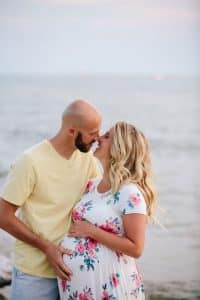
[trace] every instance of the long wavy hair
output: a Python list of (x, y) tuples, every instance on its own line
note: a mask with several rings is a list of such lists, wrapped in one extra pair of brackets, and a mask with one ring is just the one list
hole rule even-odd
[(147, 214), (150, 219), (154, 221), (154, 212), (155, 208), (156, 194), (152, 178), (151, 162), (148, 142), (143, 133), (134, 126), (125, 122), (117, 122), (114, 127), (114, 131), (113, 140), (110, 152), (111, 156), (110, 165), (109, 176), (111, 184), (111, 188), (113, 193), (117, 192), (121, 186), (127, 183), (135, 183), (138, 187), (142, 193), (146, 202), (147, 208)]

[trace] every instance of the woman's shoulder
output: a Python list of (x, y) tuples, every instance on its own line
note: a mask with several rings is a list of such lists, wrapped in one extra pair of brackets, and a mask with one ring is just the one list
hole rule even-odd
[(123, 185), (122, 185), (119, 190), (119, 192), (124, 193), (134, 193), (140, 195), (142, 197), (143, 197), (142, 193), (137, 185), (138, 184), (132, 183), (127, 183)]
[(143, 195), (137, 184), (133, 183), (129, 183), (122, 185), (118, 192), (118, 196), (120, 200), (121, 206), (127, 207), (126, 210), (126, 211), (130, 211), (131, 208), (132, 210), (133, 208), (134, 212), (139, 212), (146, 213), (146, 203)]

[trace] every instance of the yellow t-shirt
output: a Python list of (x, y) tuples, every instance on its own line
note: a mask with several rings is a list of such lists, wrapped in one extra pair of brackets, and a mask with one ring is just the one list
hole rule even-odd
[[(60, 242), (68, 230), (71, 222), (71, 210), (75, 204), (79, 201), (89, 179), (99, 175), (97, 164), (91, 152), (86, 153), (82, 153), (77, 149), (68, 160), (58, 154), (49, 141), (45, 140), (24, 152), (23, 156), (12, 165), (2, 192), (0, 196), (7, 201), (21, 207), (19, 208), (19, 218), (34, 232), (43, 238), (48, 240), (56, 244)], [(29, 274), (43, 277), (52, 278), (56, 276), (48, 262), (44, 253), (28, 244), (16, 239), (14, 254), (14, 264), (20, 270)]]

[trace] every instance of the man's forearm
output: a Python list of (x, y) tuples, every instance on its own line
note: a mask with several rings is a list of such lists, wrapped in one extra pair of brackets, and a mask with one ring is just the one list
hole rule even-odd
[(71, 255), (71, 251), (69, 249), (65, 249), (61, 247), (56, 245), (49, 241), (44, 239), (37, 234), (35, 234), (32, 230), (14, 215), (18, 207), (16, 205), (12, 204), (1, 198), (0, 199), (0, 228), (6, 231), (16, 238), (30, 245), (39, 249), (44, 252), (48, 260), (58, 277), (65, 280), (69, 280), (71, 275), (72, 275), (72, 271), (65, 265), (62, 258), (63, 254)]
[(41, 237), (33, 232), (22, 222), (14, 215), (10, 216), (7, 216), (5, 221), (3, 223), (1, 220), (0, 225), (0, 227), (16, 238), (41, 250), (41, 251), (46, 252), (46, 250), (50, 242), (47, 240), (42, 239)]

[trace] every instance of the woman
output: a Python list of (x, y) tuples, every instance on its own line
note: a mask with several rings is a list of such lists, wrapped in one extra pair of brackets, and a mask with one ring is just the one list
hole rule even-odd
[(64, 261), (72, 270), (73, 274), (70, 281), (63, 281), (59, 280), (59, 287), (61, 300), (77, 299), (81, 300), (118, 299), (116, 300), (144, 299), (144, 289), (142, 280), (134, 259), (140, 257), (143, 251), (147, 218), (152, 218), (155, 200), (155, 196), (151, 181), (151, 170), (148, 144), (143, 134), (133, 126), (124, 122), (119, 122), (99, 139), (99, 145), (94, 154), (100, 161), (104, 169), (103, 178), (90, 180), (81, 201), (75, 206), (72, 212), (72, 217), (73, 223), (68, 234), (62, 242), (62, 246), (72, 250), (71, 256), (64, 255)]

